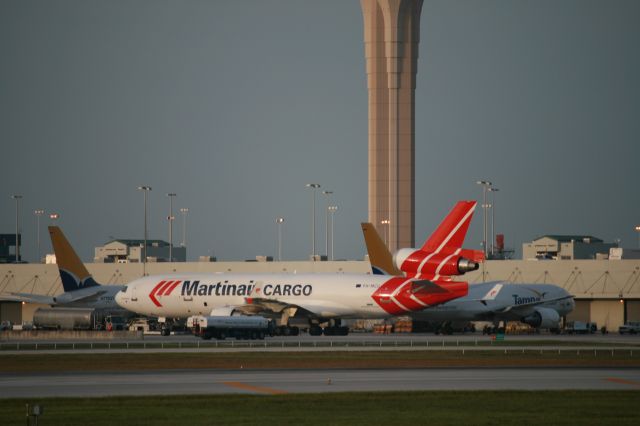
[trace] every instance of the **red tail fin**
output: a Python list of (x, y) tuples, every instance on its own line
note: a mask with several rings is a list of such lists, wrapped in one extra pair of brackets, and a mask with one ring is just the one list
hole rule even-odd
[(422, 250), (427, 251), (440, 251), (443, 247), (456, 248), (461, 248), (465, 238), (477, 203), (474, 201), (459, 201), (423, 245)]

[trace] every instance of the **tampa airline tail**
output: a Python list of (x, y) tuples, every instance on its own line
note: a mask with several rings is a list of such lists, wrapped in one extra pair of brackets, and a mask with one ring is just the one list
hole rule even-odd
[(48, 228), (58, 267), (63, 287), (65, 293), (91, 287), (100, 286), (92, 277), (58, 226), (49, 226)]
[(404, 274), (395, 265), (393, 262), (392, 256), (385, 243), (380, 237), (372, 223), (361, 223), (361, 225), (370, 262), (372, 269), (372, 273), (378, 275), (388, 275), (401, 276)]

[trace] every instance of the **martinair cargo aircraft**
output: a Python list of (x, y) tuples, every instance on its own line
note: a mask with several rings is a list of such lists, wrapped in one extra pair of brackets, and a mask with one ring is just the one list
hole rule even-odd
[[(502, 281), (494, 281), (477, 284), (471, 284), (467, 295), (447, 302), (423, 311), (408, 313), (412, 318), (426, 321), (447, 322), (490, 321), (497, 323), (501, 321), (519, 321), (537, 328), (557, 328), (561, 317), (571, 312), (575, 306), (574, 298), (563, 288), (548, 284), (514, 284)], [(395, 255), (395, 264), (389, 251), (371, 223), (363, 223), (362, 228), (374, 275), (387, 271), (393, 275), (413, 274), (417, 271), (421, 274), (436, 274), (448, 267), (437, 267), (429, 271), (426, 267), (429, 263), (423, 249), (401, 249)], [(457, 216), (463, 218), (467, 214), (463, 212), (470, 207), (469, 202), (459, 202), (448, 217), (456, 216), (455, 211), (459, 210)], [(446, 253), (457, 252), (460, 248), (457, 241), (454, 246), (432, 253), (430, 259), (441, 257)], [(455, 256), (449, 261), (448, 270), (455, 270), (455, 264), (461, 270), (459, 265), (467, 265), (466, 261), (455, 260)], [(478, 258), (482, 253), (475, 255), (470, 251), (460, 250)], [(425, 248), (430, 243), (431, 239), (425, 243)], [(414, 259), (413, 263), (407, 259)], [(444, 243), (443, 248), (449, 245)]]
[(9, 296), (1, 296), (2, 299), (22, 302), (46, 304), (56, 307), (90, 308), (112, 312), (121, 312), (122, 310), (115, 301), (114, 297), (124, 286), (113, 285), (105, 286), (101, 285), (95, 281), (81, 261), (59, 227), (50, 225), (49, 231), (63, 287), (64, 292), (56, 296), (51, 296), (22, 293), (13, 293)]
[[(278, 319), (279, 332), (284, 335), (297, 333), (299, 327), (308, 328), (311, 335), (328, 334), (348, 334), (348, 327), (340, 327), (340, 319), (353, 319), (382, 318), (418, 312), (467, 294), (468, 282), (454, 281), (444, 275), (450, 271), (442, 266), (438, 276), (422, 277), (357, 274), (184, 274), (144, 277), (132, 282), (116, 296), (116, 301), (124, 308), (143, 315), (159, 317), (161, 323), (170, 318), (184, 318), (196, 315), (215, 316), (244, 315), (261, 315)], [(446, 219), (429, 239), (436, 248), (449, 235), (458, 236), (463, 231), (454, 221)], [(479, 267), (471, 261), (458, 260), (459, 268), (466, 269)], [(453, 256), (439, 257), (442, 265), (453, 261)], [(431, 256), (426, 247), (425, 256)], [(329, 323), (323, 330), (321, 324)], [(471, 220), (469, 214), (465, 220)]]

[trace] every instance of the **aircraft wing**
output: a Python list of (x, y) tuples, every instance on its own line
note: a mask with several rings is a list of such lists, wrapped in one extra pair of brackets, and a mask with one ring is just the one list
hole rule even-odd
[(25, 293), (11, 293), (9, 294), (0, 295), (0, 300), (3, 301), (21, 302), (30, 303), (48, 304), (51, 305), (55, 304), (55, 298), (51, 296), (33, 294)]
[(272, 313), (282, 313), (286, 310), (292, 310), (296, 316), (305, 316), (311, 318), (329, 318), (343, 316), (351, 313), (352, 309), (346, 306), (342, 306), (332, 301), (325, 301), (317, 299), (306, 302), (302, 304), (296, 304), (273, 298), (255, 297), (246, 298), (246, 304), (235, 308), (247, 314), (253, 314), (269, 312)]
[(71, 303), (81, 301), (86, 302), (90, 302), (95, 301), (102, 295), (108, 292), (104, 290), (100, 290), (93, 293), (74, 297), (67, 299), (64, 300), (65, 303)]
[(502, 307), (491, 310), (496, 313), (501, 313), (499, 314), (510, 312), (516, 312), (520, 310), (543, 304), (571, 298), (574, 296), (570, 295), (567, 295), (559, 297), (550, 299), (542, 299), (537, 301), (526, 303), (516, 305), (514, 304), (503, 305)]

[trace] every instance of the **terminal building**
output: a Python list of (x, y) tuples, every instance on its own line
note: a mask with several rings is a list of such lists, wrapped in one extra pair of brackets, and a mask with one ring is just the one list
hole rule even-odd
[(523, 260), (543, 260), (547, 259), (560, 260), (595, 259), (607, 259), (611, 248), (616, 248), (619, 246), (615, 243), (604, 243), (602, 239), (587, 235), (544, 235), (534, 240), (530, 243), (523, 244)]
[[(554, 284), (564, 288), (576, 298), (576, 309), (564, 319), (596, 323), (598, 328), (605, 327), (608, 331), (616, 332), (619, 326), (629, 321), (640, 321), (640, 260), (634, 259), (606, 260), (575, 259), (571, 260), (487, 260), (482, 269), (464, 275), (464, 280), (472, 284), (488, 281), (502, 280), (517, 284), (542, 283)], [(370, 263), (366, 261), (330, 261), (324, 262), (302, 261), (268, 262), (225, 261), (221, 262), (152, 262), (146, 264), (146, 275), (174, 273), (363, 273), (371, 273)], [(55, 295), (63, 292), (57, 265), (45, 264), (2, 264), (0, 268), (0, 297), (16, 292)], [(97, 281), (103, 284), (125, 284), (144, 275), (143, 266), (140, 262), (122, 263), (96, 263), (86, 264), (87, 268)], [(11, 321), (14, 325), (32, 321), (33, 313), (38, 305), (0, 300), (0, 321)]]
[[(99, 263), (141, 263), (144, 255), (144, 240), (130, 239), (116, 239), (106, 243), (105, 245), (95, 248), (94, 262)], [(170, 244), (163, 240), (147, 240), (147, 262), (169, 262), (171, 256), (174, 262), (186, 262), (186, 247), (173, 247), (170, 254)]]
[[(0, 263), (16, 263), (16, 234), (14, 233), (12, 234), (0, 234)], [(22, 241), (21, 234), (17, 235), (19, 243), (23, 242)]]

